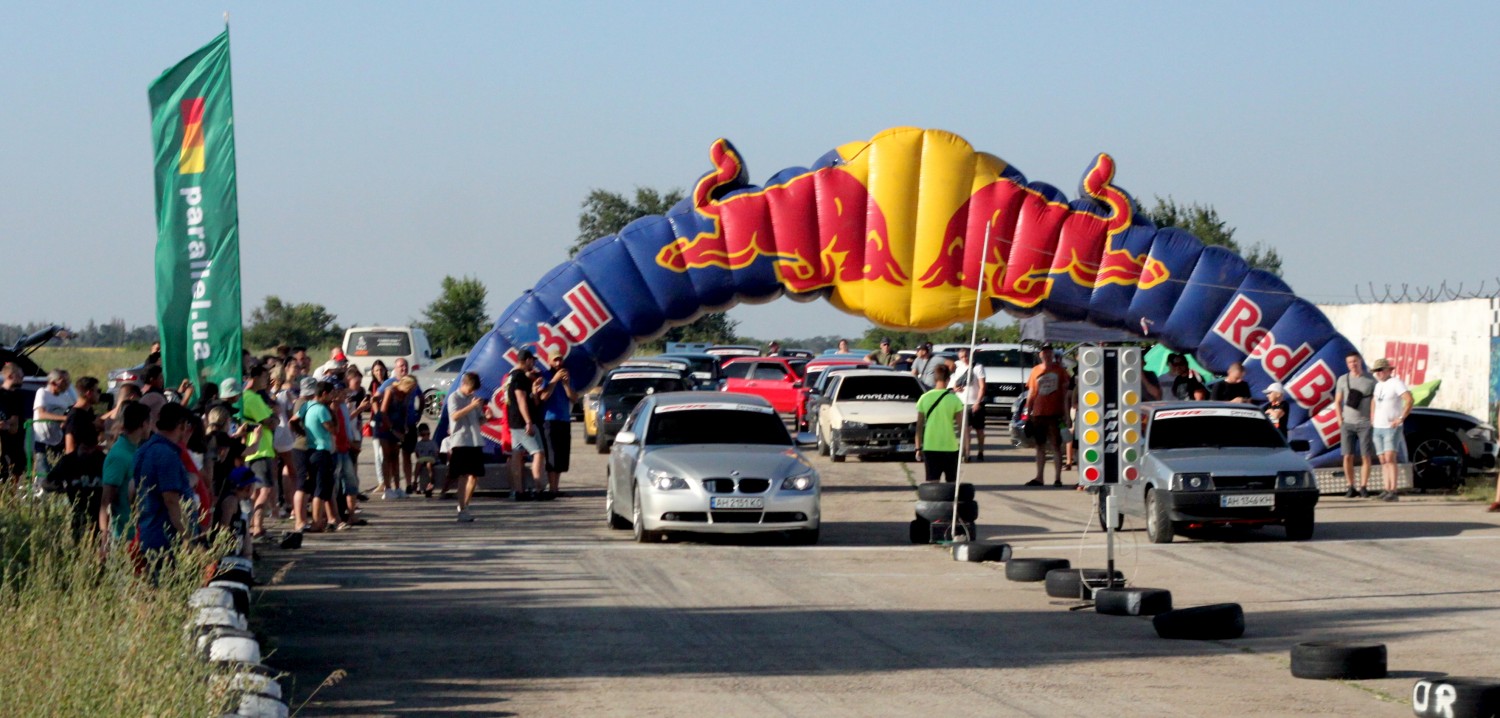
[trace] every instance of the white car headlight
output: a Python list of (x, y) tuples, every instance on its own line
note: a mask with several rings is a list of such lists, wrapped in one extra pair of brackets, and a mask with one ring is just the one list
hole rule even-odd
[(659, 490), (665, 491), (676, 490), (684, 490), (689, 488), (687, 481), (680, 477), (675, 476), (663, 471), (653, 469), (648, 471), (648, 481), (650, 485)]
[(817, 475), (815, 471), (810, 471), (806, 473), (788, 477), (783, 480), (780, 488), (784, 491), (807, 491), (816, 486), (817, 480)]

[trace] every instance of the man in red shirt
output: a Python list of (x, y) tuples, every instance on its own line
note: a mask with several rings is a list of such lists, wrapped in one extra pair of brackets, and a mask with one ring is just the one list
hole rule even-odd
[(1047, 448), (1049, 444), (1054, 456), (1055, 475), (1054, 486), (1061, 486), (1063, 459), (1060, 444), (1060, 425), (1067, 409), (1069, 384), (1069, 373), (1057, 360), (1051, 345), (1043, 345), (1039, 351), (1040, 363), (1034, 367), (1027, 381), (1028, 396), (1027, 408), (1036, 443), (1036, 475), (1026, 486), (1043, 486)]

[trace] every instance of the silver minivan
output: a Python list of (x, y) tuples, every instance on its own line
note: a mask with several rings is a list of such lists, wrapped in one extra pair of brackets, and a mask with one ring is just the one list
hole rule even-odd
[(410, 326), (366, 326), (347, 329), (341, 347), (349, 362), (367, 375), (375, 360), (380, 360), (389, 369), (393, 369), (395, 359), (406, 359), (410, 371), (417, 371), (432, 364), (433, 360), (440, 357), (441, 352), (433, 350), (423, 329)]

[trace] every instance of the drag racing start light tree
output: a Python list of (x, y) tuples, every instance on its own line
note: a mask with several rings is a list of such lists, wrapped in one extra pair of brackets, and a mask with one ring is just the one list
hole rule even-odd
[(1079, 444), (1080, 486), (1097, 486), (1138, 480), (1143, 438), (1140, 383), (1142, 367), (1139, 347), (1105, 347), (1086, 345), (1078, 350), (1078, 402), (1075, 434)]

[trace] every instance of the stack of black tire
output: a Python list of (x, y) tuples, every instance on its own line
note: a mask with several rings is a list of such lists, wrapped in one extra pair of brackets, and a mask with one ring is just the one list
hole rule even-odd
[[(913, 544), (927, 544), (939, 541), (954, 541), (956, 536), (972, 540), (977, 538), (975, 524), (978, 514), (978, 506), (974, 498), (974, 484), (958, 484), (942, 482), (926, 482), (917, 486), (916, 516), (910, 525), (910, 539)], [(952, 523), (957, 502), (957, 531)]]

